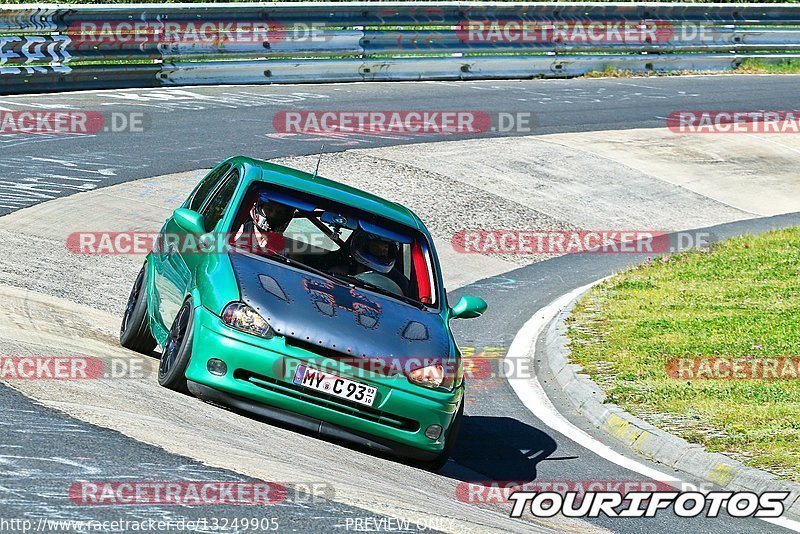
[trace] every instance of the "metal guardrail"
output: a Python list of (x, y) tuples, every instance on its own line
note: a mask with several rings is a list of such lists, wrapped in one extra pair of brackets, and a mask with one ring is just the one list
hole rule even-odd
[(774, 62), (800, 57), (800, 4), (563, 3), (363, 2), (234, 4), (21, 5), (0, 8), (0, 94), (79, 89), (210, 84), (396, 80), (436, 80), (573, 76), (611, 68), (630, 71), (730, 70), (749, 57)]

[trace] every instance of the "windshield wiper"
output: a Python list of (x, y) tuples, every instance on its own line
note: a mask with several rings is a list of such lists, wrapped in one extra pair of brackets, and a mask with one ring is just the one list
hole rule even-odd
[(353, 285), (364, 287), (390, 297), (395, 298), (404, 302), (412, 305), (422, 310), (426, 310), (427, 306), (423, 303), (414, 299), (401, 294), (394, 293), (381, 287), (348, 274), (330, 273), (326, 273), (330, 276)]
[(278, 258), (284, 261), (288, 264), (313, 273), (327, 279), (335, 279), (335, 277), (331, 274), (311, 266), (280, 253), (274, 252), (269, 252), (266, 256)]
[(266, 257), (278, 258), (288, 264), (318, 275), (324, 278), (338, 281), (367, 288), (383, 295), (391, 297), (414, 306), (422, 310), (426, 310), (427, 306), (423, 303), (407, 296), (394, 293), (376, 285), (358, 278), (352, 275), (327, 272), (308, 265), (283, 254), (275, 252), (269, 252)]

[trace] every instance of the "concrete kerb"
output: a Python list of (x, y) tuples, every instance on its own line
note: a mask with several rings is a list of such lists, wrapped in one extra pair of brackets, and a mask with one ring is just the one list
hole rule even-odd
[(800, 484), (779, 480), (773, 474), (747, 466), (722, 454), (708, 452), (702, 447), (670, 434), (632, 415), (616, 405), (605, 403), (605, 394), (587, 375), (580, 373), (581, 367), (570, 362), (566, 321), (582, 293), (567, 305), (546, 328), (544, 334), (545, 358), (556, 379), (558, 385), (578, 412), (604, 433), (646, 458), (689, 474), (696, 478), (728, 491), (751, 491), (759, 494), (764, 491), (787, 491), (791, 494), (785, 501), (785, 517), (800, 521)]

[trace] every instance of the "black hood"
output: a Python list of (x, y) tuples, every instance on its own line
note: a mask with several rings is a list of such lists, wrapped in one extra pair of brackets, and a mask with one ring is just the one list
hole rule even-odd
[(243, 301), (257, 311), (279, 335), (298, 340), (301, 344), (310, 345), (349, 356), (383, 359), (388, 358), (449, 358), (450, 344), (446, 326), (441, 316), (375, 293), (369, 292), (295, 268), (241, 253), (230, 255)]

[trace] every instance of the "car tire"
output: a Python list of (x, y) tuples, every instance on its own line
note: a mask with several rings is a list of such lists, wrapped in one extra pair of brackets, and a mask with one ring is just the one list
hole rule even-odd
[(191, 357), (193, 336), (194, 308), (191, 299), (188, 299), (180, 309), (171, 328), (159, 363), (158, 380), (160, 385), (172, 390), (188, 393), (185, 372)]
[(464, 414), (464, 399), (460, 405), (453, 422), (449, 427), (444, 449), (440, 455), (434, 459), (423, 463), (422, 467), (432, 471), (437, 471), (444, 467), (451, 455), (457, 440)]
[(147, 265), (145, 264), (140, 271), (133, 285), (124, 314), (121, 325), (119, 339), (122, 346), (134, 351), (145, 354), (150, 354), (155, 348), (157, 344), (150, 330), (147, 307)]

